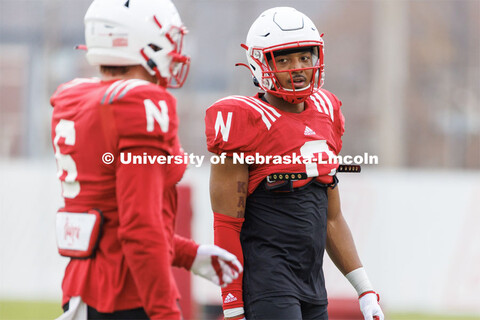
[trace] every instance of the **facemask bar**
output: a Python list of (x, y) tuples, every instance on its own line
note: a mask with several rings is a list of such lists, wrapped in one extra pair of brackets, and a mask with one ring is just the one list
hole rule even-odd
[(170, 78), (167, 86), (170, 88), (178, 88), (182, 87), (185, 81), (189, 71), (190, 63), (190, 57), (181, 54), (183, 47), (183, 38), (188, 32), (186, 28), (182, 26), (183, 27), (172, 26), (165, 36), (175, 48), (168, 54), (171, 58), (169, 69), (171, 77)]
[[(181, 54), (183, 46), (183, 39), (188, 30), (184, 27), (170, 26), (169, 30), (165, 33), (165, 37), (172, 47), (172, 50), (167, 54), (161, 52), (162, 48), (158, 51), (154, 51), (149, 47), (143, 48), (140, 52), (146, 61), (146, 63), (150, 69), (154, 72), (156, 77), (159, 81), (159, 85), (168, 88), (179, 88), (183, 86), (188, 74), (190, 63), (190, 57)], [(168, 68), (168, 73), (167, 77), (162, 75), (157, 65), (156, 61), (161, 61), (161, 59), (169, 59)], [(163, 28), (158, 19), (154, 16), (153, 18), (158, 27), (161, 29)]]

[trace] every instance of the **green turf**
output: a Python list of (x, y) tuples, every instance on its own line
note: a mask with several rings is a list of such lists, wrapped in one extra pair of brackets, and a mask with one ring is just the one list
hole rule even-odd
[[(51, 320), (56, 318), (61, 315), (62, 311), (59, 302), (26, 301), (16, 301), (0, 300), (0, 320)], [(386, 315), (386, 320), (480, 320), (480, 316), (447, 316), (427, 314), (407, 313), (391, 313)]]
[(0, 303), (0, 319), (3, 320), (51, 320), (56, 318), (62, 314), (60, 302), (27, 301), (14, 301), (2, 300)]
[(388, 315), (385, 320), (480, 320), (480, 316), (464, 316), (448, 315), (450, 316), (442, 315), (427, 314), (407, 313), (393, 313)]

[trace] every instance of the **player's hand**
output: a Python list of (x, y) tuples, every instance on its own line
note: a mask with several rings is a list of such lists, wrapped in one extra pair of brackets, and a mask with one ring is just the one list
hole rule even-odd
[(241, 265), (236, 256), (225, 250), (215, 245), (200, 245), (197, 250), (197, 254), (190, 270), (195, 274), (207, 279), (220, 286), (224, 287), (236, 279), (243, 270)]
[(379, 304), (379, 295), (373, 291), (368, 291), (359, 296), (359, 300), (360, 308), (365, 320), (384, 320), (384, 315)]

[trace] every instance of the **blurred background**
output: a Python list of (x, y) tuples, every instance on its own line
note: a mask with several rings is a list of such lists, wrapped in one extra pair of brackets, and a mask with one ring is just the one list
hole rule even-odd
[[(402, 314), (409, 314), (411, 319), (443, 318), (460, 319), (463, 315), (480, 320), (480, 0), (390, 0), (381, 1), (343, 0), (339, 1), (201, 0), (174, 0), (184, 23), (190, 31), (186, 39), (186, 50), (192, 58), (190, 73), (184, 88), (172, 92), (178, 99), (181, 141), (186, 152), (207, 156), (203, 121), (206, 108), (218, 99), (227, 95), (254, 95), (257, 91), (253, 84), (248, 70), (233, 64), (246, 61), (244, 51), (239, 45), (244, 42), (250, 25), (263, 10), (276, 6), (292, 6), (308, 15), (324, 35), (326, 75), (324, 88), (336, 94), (343, 103), (342, 110), (346, 119), (343, 155), (378, 155), (379, 165), (364, 166), (361, 174), (339, 176), (343, 210), (351, 227), (363, 262), (375, 287), (382, 294), (382, 305), (390, 319), (403, 319)], [(55, 212), (62, 204), (50, 136), (51, 107), (48, 99), (59, 84), (77, 77), (98, 76), (98, 71), (87, 64), (83, 51), (75, 51), (73, 46), (84, 43), (83, 16), (91, 0), (0, 0), (0, 319), (15, 318), (16, 311), (7, 315), (9, 304), (29, 301), (23, 309), (33, 308), (32, 319), (40, 317), (33, 301), (53, 302), (55, 306), (54, 316), (60, 314), (61, 281), (66, 260), (57, 256), (53, 231)], [(191, 226), (192, 237), (201, 242), (212, 242), (212, 224), (208, 193), (208, 162), (200, 168), (190, 168), (182, 183), (192, 213)], [(218, 289), (195, 278), (191, 285), (191, 305), (196, 315), (191, 319), (212, 318), (221, 302)], [(327, 287), (331, 299), (355, 299), (355, 292), (326, 257), (325, 268)]]

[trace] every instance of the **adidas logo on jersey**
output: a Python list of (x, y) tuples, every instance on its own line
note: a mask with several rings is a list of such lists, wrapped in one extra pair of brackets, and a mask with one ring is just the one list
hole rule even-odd
[(315, 131), (314, 131), (310, 128), (307, 126), (305, 128), (304, 135), (314, 135), (316, 134)]
[(229, 293), (228, 293), (224, 300), (224, 304), (229, 303), (236, 301), (237, 301), (237, 299), (233, 294)]

